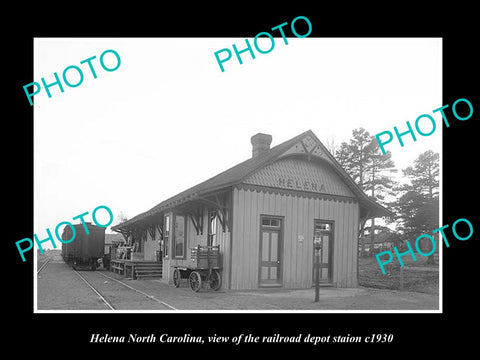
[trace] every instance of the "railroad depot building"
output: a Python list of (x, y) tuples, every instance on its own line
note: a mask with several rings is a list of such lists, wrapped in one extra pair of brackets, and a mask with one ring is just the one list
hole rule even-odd
[(220, 245), (222, 286), (226, 289), (254, 289), (263, 287), (308, 288), (313, 285), (314, 267), (314, 240), (321, 240), (320, 261), (320, 276), (323, 283), (338, 287), (357, 287), (358, 233), (360, 224), (363, 219), (390, 215), (389, 211), (366, 196), (313, 133), (309, 130), (270, 149), (272, 136), (259, 133), (250, 138), (253, 147), (251, 158), (203, 182), (160, 203), (151, 209), (113, 227), (114, 231), (121, 232), (133, 249), (132, 259), (162, 262), (162, 281), (172, 283), (173, 266), (188, 266), (191, 261), (190, 249), (200, 245)]

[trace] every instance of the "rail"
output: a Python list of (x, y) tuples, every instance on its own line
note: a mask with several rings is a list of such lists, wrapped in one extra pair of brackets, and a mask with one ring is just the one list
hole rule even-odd
[[(177, 310), (176, 308), (156, 298), (155, 297), (137, 289), (119, 280), (104, 274), (100, 272), (93, 272), (97, 275), (100, 275), (108, 279), (124, 286), (131, 290), (144, 296), (150, 300), (160, 304), (172, 310)], [(98, 289), (93, 286), (86, 278), (77, 271), (73, 270), (90, 288), (100, 299), (108, 308), (110, 310), (117, 310), (101, 293)]]
[(41, 272), (52, 259), (52, 258), (49, 257), (41, 266), (37, 271), (37, 275)]
[(80, 274), (77, 270), (73, 270), (89, 287), (111, 311), (116, 309), (104, 298), (101, 293), (91, 285), (85, 277)]

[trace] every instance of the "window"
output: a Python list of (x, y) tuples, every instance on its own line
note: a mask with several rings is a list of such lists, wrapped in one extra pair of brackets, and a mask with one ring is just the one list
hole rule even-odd
[(263, 217), (265, 218), (262, 218), (262, 226), (265, 227), (279, 228), (280, 226), (280, 219)]
[(181, 215), (175, 215), (174, 218), (175, 219), (174, 224), (174, 228), (172, 246), (172, 250), (174, 258), (178, 258), (185, 259), (186, 235), (185, 233), (186, 227), (185, 217)]
[(212, 246), (217, 245), (217, 234), (216, 236), (217, 228), (217, 212), (215, 211), (210, 211), (208, 219), (209, 219), (208, 228), (208, 237), (207, 244), (208, 246)]
[(164, 219), (163, 236), (163, 256), (166, 258), (170, 257), (169, 256), (169, 240), (170, 220), (170, 215), (165, 215)]
[(315, 230), (327, 231), (331, 231), (331, 225), (332, 224), (323, 222), (317, 221), (315, 221)]

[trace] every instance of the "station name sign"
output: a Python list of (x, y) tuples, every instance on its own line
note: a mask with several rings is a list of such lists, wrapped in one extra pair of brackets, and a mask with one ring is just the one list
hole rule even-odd
[(300, 190), (314, 192), (325, 192), (325, 187), (323, 183), (319, 183), (312, 181), (304, 180), (300, 180), (287, 177), (278, 177), (277, 184), (278, 187), (285, 188)]

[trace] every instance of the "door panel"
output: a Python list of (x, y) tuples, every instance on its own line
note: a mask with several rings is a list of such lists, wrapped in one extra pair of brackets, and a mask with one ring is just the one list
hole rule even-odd
[(274, 232), (270, 233), (270, 247), (271, 245), (270, 252), (270, 261), (275, 262), (278, 260), (278, 233)]
[(262, 261), (268, 261), (269, 259), (269, 250), (270, 234), (267, 232), (263, 232), (262, 235)]
[(269, 277), (269, 273), (270, 267), (262, 266), (261, 269), (261, 279), (268, 279)]
[(277, 280), (277, 278), (278, 268), (272, 267), (270, 267), (270, 279), (273, 280)]
[(329, 235), (323, 235), (321, 236), (322, 240), (322, 247), (321, 254), (322, 252), (321, 261), (324, 264), (328, 264), (329, 260)]

